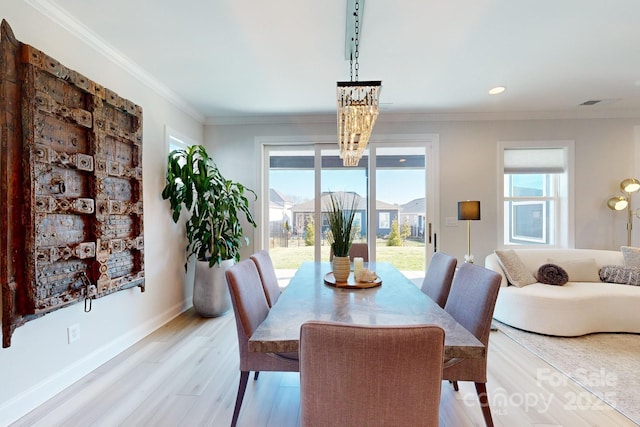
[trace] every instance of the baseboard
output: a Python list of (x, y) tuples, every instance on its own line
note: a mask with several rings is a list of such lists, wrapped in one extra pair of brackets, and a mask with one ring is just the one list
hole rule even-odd
[(134, 344), (173, 319), (182, 313), (186, 307), (190, 307), (190, 302), (185, 301), (177, 304), (103, 346), (25, 391), (0, 405), (0, 426), (11, 424), (71, 385)]

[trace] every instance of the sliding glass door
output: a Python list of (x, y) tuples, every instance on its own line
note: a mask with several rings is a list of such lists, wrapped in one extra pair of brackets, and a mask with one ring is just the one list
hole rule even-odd
[[(354, 167), (345, 167), (339, 156), (338, 149), (322, 147), (321, 150), (321, 169), (320, 173), (321, 201), (321, 210), (324, 214), (329, 198), (329, 193), (333, 193), (347, 206), (355, 206), (356, 210), (354, 218), (355, 237), (354, 242), (367, 243), (368, 193), (368, 169), (367, 165), (368, 149), (359, 165)], [(321, 261), (329, 261), (329, 244), (326, 237), (329, 226), (325, 215), (322, 214), (322, 242)]]
[(430, 224), (427, 212), (427, 193), (426, 146), (380, 146), (376, 145), (372, 150), (375, 171), (374, 190), (376, 206), (372, 225), (375, 229), (375, 260), (391, 263), (406, 274), (423, 275), (427, 257), (426, 245)]
[(262, 247), (268, 248), (277, 271), (285, 278), (298, 268), (303, 261), (312, 260), (329, 261), (329, 247), (326, 237), (327, 225), (324, 218), (325, 200), (329, 192), (337, 192), (349, 202), (354, 201), (358, 209), (355, 221), (357, 231), (356, 242), (369, 243), (370, 259), (390, 262), (408, 275), (423, 276), (430, 251), (434, 248), (431, 242), (431, 204), (428, 197), (430, 143), (392, 143), (372, 142), (357, 167), (344, 167), (334, 144), (313, 144), (296, 146), (281, 144), (264, 144), (264, 180), (262, 193), (269, 196), (263, 198), (263, 225)]
[(291, 146), (268, 146), (266, 152), (266, 180), (262, 193), (269, 196), (263, 198), (262, 220), (263, 238), (262, 248), (268, 249), (282, 285), (287, 284), (288, 280), (304, 260), (315, 260), (315, 243), (317, 234), (316, 225), (320, 216), (317, 212), (314, 199), (315, 195), (316, 170), (315, 165), (316, 149), (312, 146), (295, 147)]

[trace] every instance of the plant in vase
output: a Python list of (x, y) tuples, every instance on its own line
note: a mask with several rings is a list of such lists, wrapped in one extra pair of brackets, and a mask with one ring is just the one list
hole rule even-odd
[(330, 192), (328, 201), (326, 204), (326, 211), (329, 227), (329, 233), (327, 233), (327, 237), (330, 243), (333, 254), (332, 268), (334, 276), (337, 282), (346, 282), (350, 272), (350, 267), (349, 252), (357, 229), (353, 227), (353, 222), (357, 208), (357, 198), (352, 195), (350, 203), (347, 201), (348, 193), (336, 193)]
[(257, 227), (249, 208), (249, 201), (246, 195), (251, 194), (257, 199), (255, 192), (238, 183), (224, 178), (204, 147), (199, 144), (183, 149), (173, 150), (168, 157), (166, 184), (161, 195), (170, 202), (173, 221), (177, 223), (184, 208), (190, 214), (185, 223), (187, 241), (186, 252), (186, 261), (192, 256), (197, 258), (194, 285), (193, 303), (195, 308), (201, 315), (209, 317), (218, 316), (227, 311), (231, 305), (224, 273), (232, 265), (240, 259), (239, 250), (243, 243), (248, 245), (249, 240), (244, 234), (240, 219), (242, 214), (252, 226)]

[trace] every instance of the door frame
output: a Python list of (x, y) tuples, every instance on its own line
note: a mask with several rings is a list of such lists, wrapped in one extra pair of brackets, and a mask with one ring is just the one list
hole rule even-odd
[[(375, 153), (377, 148), (398, 146), (407, 147), (425, 147), (425, 173), (426, 225), (427, 232), (425, 238), (425, 272), (434, 251), (438, 250), (437, 239), (440, 234), (440, 214), (439, 203), (440, 197), (439, 144), (439, 134), (433, 133), (426, 134), (385, 134), (372, 136), (369, 142), (369, 171), (375, 171)], [(335, 142), (335, 135), (306, 135), (302, 136), (285, 136), (255, 137), (257, 151), (261, 157), (260, 166), (257, 170), (260, 193), (258, 198), (261, 200), (258, 217), (261, 231), (255, 240), (258, 244), (258, 249), (268, 249), (269, 235), (268, 219), (269, 211), (269, 184), (268, 180), (269, 160), (269, 154), (279, 149), (285, 150), (294, 149), (309, 149), (313, 147), (315, 155), (315, 175), (314, 190), (316, 205), (316, 211), (320, 211), (320, 195), (321, 184), (320, 179), (321, 149), (334, 148)], [(370, 215), (375, 212), (376, 188), (376, 173), (369, 173), (369, 179), (368, 198), (367, 241), (375, 241), (375, 224)], [(317, 241), (315, 248), (315, 259), (320, 260), (320, 245)], [(316, 221), (316, 235), (320, 234), (321, 221)], [(375, 259), (375, 244), (370, 249), (372, 259)]]

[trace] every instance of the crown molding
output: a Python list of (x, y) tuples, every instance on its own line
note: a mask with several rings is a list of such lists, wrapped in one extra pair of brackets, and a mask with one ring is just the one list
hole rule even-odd
[[(640, 110), (613, 110), (607, 109), (591, 110), (587, 108), (576, 111), (532, 111), (510, 112), (479, 112), (457, 113), (423, 113), (415, 112), (397, 113), (381, 112), (377, 119), (379, 123), (429, 122), (482, 121), (509, 121), (532, 120), (573, 120), (596, 119), (640, 119)], [(336, 123), (336, 116), (334, 112), (329, 114), (303, 115), (230, 116), (208, 117), (204, 124), (216, 126), (231, 125), (272, 125), (295, 124), (313, 124)]]
[(582, 110), (560, 111), (516, 111), (494, 112), (471, 112), (449, 113), (392, 113), (382, 114), (378, 117), (378, 121), (387, 122), (444, 121), (507, 121), (530, 120), (551, 120), (594, 119), (640, 118), (640, 110), (596, 110), (580, 109)]
[(50, 0), (25, 0), (25, 2), (95, 50), (126, 71), (146, 86), (170, 102), (200, 123), (205, 123), (205, 117), (181, 97), (157, 79), (88, 28), (65, 10)]
[[(122, 68), (142, 83), (200, 123), (213, 126), (234, 125), (274, 125), (297, 124), (321, 124), (336, 123), (336, 112), (321, 114), (299, 114), (232, 116), (213, 116), (207, 117), (157, 79), (92, 31), (52, 0), (24, 0), (25, 2), (114, 63)], [(528, 111), (433, 113), (423, 112), (389, 112), (382, 111), (377, 120), (382, 123), (466, 121), (546, 120), (601, 119), (640, 118), (640, 110), (621, 110), (593, 107), (578, 107), (580, 108), (564, 111)]]
[(228, 116), (220, 116), (208, 117), (204, 124), (207, 125), (271, 125), (294, 124), (310, 124), (337, 123), (336, 113), (330, 114), (306, 114), (294, 115), (290, 114), (276, 115)]

